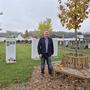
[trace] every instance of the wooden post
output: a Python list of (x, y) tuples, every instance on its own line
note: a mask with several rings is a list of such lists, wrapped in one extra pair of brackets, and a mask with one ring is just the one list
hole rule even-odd
[(71, 53), (64, 55), (64, 56), (61, 62), (61, 64), (65, 67), (75, 69), (82, 69), (89, 68), (89, 64), (87, 56), (83, 54), (77, 54), (77, 57), (75, 53)]

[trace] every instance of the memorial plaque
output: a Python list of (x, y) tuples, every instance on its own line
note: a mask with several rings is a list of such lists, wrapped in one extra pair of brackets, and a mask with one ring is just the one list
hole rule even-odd
[(16, 42), (15, 38), (7, 38), (6, 41), (6, 63), (15, 63), (16, 61)]

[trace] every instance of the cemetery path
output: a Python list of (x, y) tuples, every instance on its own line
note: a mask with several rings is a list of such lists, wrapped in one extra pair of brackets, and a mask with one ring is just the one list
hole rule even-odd
[[(71, 81), (70, 80), (66, 81), (67, 79), (67, 77), (66, 76), (61, 74), (62, 75), (59, 74), (58, 76), (58, 74), (54, 77), (55, 76), (51, 76), (48, 74), (48, 70), (46, 66), (44, 78), (40, 73), (40, 69), (41, 68), (35, 67), (33, 73), (32, 72), (32, 76), (31, 80), (25, 83), (21, 83), (23, 84), (19, 83), (15, 84), (17, 85), (12, 85), (7, 88), (3, 89), (0, 90), (84, 90), (84, 88), (79, 84), (81, 83), (77, 83), (78, 85), (77, 89), (74, 89)], [(89, 90), (90, 90), (90, 88), (88, 89)]]

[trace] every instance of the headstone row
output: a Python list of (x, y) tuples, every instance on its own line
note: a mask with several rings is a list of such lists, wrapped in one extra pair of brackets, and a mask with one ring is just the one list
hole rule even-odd
[[(16, 63), (16, 39), (14, 38), (7, 38), (6, 41), (6, 63)], [(33, 38), (32, 39), (32, 43), (31, 47), (32, 49), (31, 54), (31, 58), (34, 59), (39, 59), (38, 50), (37, 52), (37, 47), (39, 39)], [(58, 39), (57, 38), (53, 38), (54, 50), (54, 55), (52, 56), (58, 56)]]

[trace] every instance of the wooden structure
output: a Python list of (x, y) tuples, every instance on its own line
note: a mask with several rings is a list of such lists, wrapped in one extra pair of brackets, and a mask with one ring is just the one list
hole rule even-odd
[(70, 53), (65, 55), (64, 56), (62, 59), (61, 64), (65, 67), (75, 69), (82, 69), (89, 68), (88, 57), (86, 55), (82, 54), (77, 54), (77, 55), (74, 53)]
[[(74, 53), (69, 53), (65, 55), (64, 56), (62, 59), (61, 63), (56, 65), (55, 64), (54, 71), (55, 69), (55, 74), (58, 73), (59, 73), (59, 75), (63, 74), (61, 75), (66, 76), (64, 75), (68, 76), (68, 81), (71, 81), (73, 86), (73, 89), (71, 90), (90, 90), (90, 70), (89, 66), (90, 66), (88, 61), (88, 57), (86, 55), (82, 54), (77, 54), (77, 55)], [(82, 84), (83, 89), (77, 89), (78, 85), (78, 82), (80, 82), (81, 86)], [(68, 90), (67, 88), (66, 90)]]

